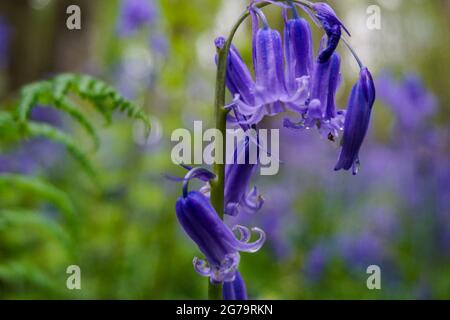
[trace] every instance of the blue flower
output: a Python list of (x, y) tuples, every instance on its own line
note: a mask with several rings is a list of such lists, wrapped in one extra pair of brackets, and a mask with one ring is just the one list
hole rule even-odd
[(118, 31), (119, 35), (124, 36), (129, 36), (131, 35), (145, 25), (149, 25), (153, 23), (156, 19), (158, 15), (158, 10), (156, 5), (153, 0), (123, 0), (121, 5), (119, 22), (118, 23)]
[[(269, 27), (262, 11), (253, 7), (249, 8), (253, 21), (254, 26), (253, 37), (253, 63), (255, 74), (255, 82), (236, 49), (232, 47), (228, 60), (227, 69), (227, 86), (234, 97), (234, 102), (230, 107), (235, 108), (245, 119), (238, 122), (242, 124), (257, 124), (265, 115), (275, 115), (286, 110), (285, 106), (293, 110), (299, 111), (306, 101), (308, 92), (308, 76), (296, 77), (295, 63), (300, 67), (299, 54), (301, 48), (291, 43), (287, 48), (292, 51), (287, 55), (290, 60), (289, 68), (285, 75), (283, 56), (284, 56), (281, 36), (279, 32)], [(291, 37), (310, 39), (305, 26), (301, 21), (297, 26), (291, 26), (292, 22), (287, 26), (296, 30), (285, 33)], [(223, 48), (223, 39), (219, 38), (215, 41), (218, 48)], [(260, 19), (263, 26), (259, 28)]]
[(340, 110), (336, 110), (335, 96), (341, 80), (340, 67), (340, 56), (335, 52), (328, 61), (324, 62), (317, 61), (314, 66), (314, 72), (312, 78), (310, 99), (305, 110), (300, 113), (301, 117), (300, 122), (295, 123), (288, 119), (283, 120), (285, 127), (295, 129), (308, 129), (316, 126), (324, 136), (333, 141), (339, 134), (343, 127), (344, 119), (344, 111)]
[(294, 18), (288, 20), (285, 13), (284, 42), (284, 49), (286, 69), (286, 85), (289, 95), (295, 95), (298, 89), (297, 81), (305, 76), (311, 76), (313, 67), (313, 45), (311, 31), (310, 27), (306, 20), (298, 16), (297, 12), (293, 8)]
[(319, 22), (325, 31), (327, 35), (328, 39), (326, 48), (319, 54), (318, 61), (322, 63), (328, 61), (336, 49), (339, 43), (341, 37), (342, 29), (349, 35), (350, 34), (343, 24), (334, 11), (329, 5), (325, 3), (319, 2), (320, 3), (315, 3), (311, 6), (315, 12), (314, 16)]
[(351, 93), (345, 118), (344, 131), (341, 152), (334, 170), (339, 170), (341, 169), (348, 170), (352, 168), (353, 174), (356, 174), (359, 166), (359, 151), (366, 134), (369, 125), (372, 107), (375, 100), (375, 88), (372, 77), (368, 69), (363, 67), (360, 72), (360, 76), (358, 81), (354, 86)]
[[(206, 196), (202, 193), (198, 191), (192, 191), (188, 192), (187, 188), (189, 180), (196, 177), (205, 176), (207, 170), (196, 168), (189, 171), (184, 180), (183, 194), (178, 200), (176, 204), (176, 213), (178, 220), (186, 233), (197, 245), (200, 250), (205, 256), (207, 260), (202, 260), (195, 257), (193, 261), (195, 270), (201, 275), (210, 277), (211, 283), (219, 283), (233, 281), (235, 277), (240, 258), (239, 251), (250, 252), (255, 252), (259, 250), (265, 241), (265, 234), (260, 228), (252, 228), (252, 231), (259, 233), (259, 239), (249, 244), (251, 232), (248, 228), (238, 225), (231, 229), (222, 221)], [(241, 236), (238, 240), (232, 231), (238, 231)]]
[(240, 273), (236, 271), (236, 274), (235, 279), (231, 282), (226, 282), (223, 284), (223, 288), (222, 292), (224, 301), (225, 300), (247, 300), (247, 292), (245, 283)]
[(256, 160), (254, 164), (250, 159), (250, 149), (252, 141), (247, 137), (240, 143), (239, 143), (234, 152), (232, 164), (227, 164), (225, 170), (225, 191), (224, 195), (225, 207), (225, 214), (236, 216), (240, 210), (252, 213), (258, 210), (262, 207), (264, 200), (258, 194), (255, 186), (251, 192), (247, 193), (249, 188), (250, 180), (258, 165)]
[[(227, 87), (233, 96), (239, 96), (242, 101), (250, 105), (254, 104), (255, 100), (254, 91), (255, 93), (255, 84), (251, 74), (241, 56), (235, 46), (231, 45), (227, 60), (226, 83)], [(215, 39), (215, 44), (218, 49), (222, 49), (225, 44), (225, 38), (219, 37)]]

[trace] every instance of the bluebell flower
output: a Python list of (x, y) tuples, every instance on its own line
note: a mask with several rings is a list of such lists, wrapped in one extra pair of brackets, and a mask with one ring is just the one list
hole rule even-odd
[(318, 21), (325, 31), (327, 35), (328, 39), (326, 48), (319, 53), (318, 61), (322, 63), (328, 61), (331, 57), (335, 51), (339, 43), (341, 37), (342, 29), (349, 35), (350, 34), (344, 25), (341, 21), (337, 16), (333, 9), (326, 3), (319, 2), (313, 4), (312, 7), (314, 11), (314, 16)]
[(294, 7), (293, 11), (294, 17), (291, 19), (287, 19), (286, 11), (284, 11), (285, 22), (284, 31), (284, 49), (286, 69), (286, 85), (289, 95), (295, 95), (298, 89), (297, 81), (303, 77), (307, 76), (311, 76), (313, 69), (313, 46), (311, 30), (307, 21), (299, 17)]
[(345, 170), (352, 168), (353, 175), (357, 173), (359, 164), (359, 151), (368, 129), (372, 109), (375, 99), (375, 88), (372, 77), (368, 69), (363, 67), (360, 72), (360, 76), (358, 81), (353, 88), (348, 102), (348, 106), (345, 118), (344, 131), (342, 145), (340, 155), (334, 170), (344, 169)]
[[(233, 97), (238, 96), (241, 100), (247, 104), (252, 105), (255, 103), (255, 98), (254, 94), (255, 90), (255, 84), (251, 74), (241, 56), (236, 47), (232, 44), (229, 52), (227, 62), (226, 81), (226, 85)], [(217, 48), (222, 49), (225, 44), (225, 38), (221, 37), (215, 38), (215, 44)]]
[(225, 191), (224, 195), (225, 209), (225, 214), (236, 216), (241, 210), (252, 213), (258, 210), (262, 207), (264, 201), (262, 197), (258, 194), (255, 186), (250, 192), (248, 192), (250, 181), (258, 165), (257, 162), (251, 164), (250, 157), (250, 149), (252, 142), (248, 136), (239, 143), (234, 151), (232, 164), (226, 164), (225, 171)]
[(223, 297), (223, 300), (247, 300), (247, 292), (245, 283), (240, 273), (236, 271), (236, 275), (234, 280), (230, 282), (225, 282), (223, 285), (222, 293)]
[[(238, 225), (231, 229), (222, 221), (206, 196), (202, 193), (198, 191), (192, 191), (188, 192), (187, 188), (189, 179), (194, 178), (199, 170), (197, 168), (192, 170), (186, 175), (183, 190), (183, 194), (178, 200), (176, 204), (176, 213), (178, 220), (186, 233), (197, 245), (200, 250), (205, 256), (206, 260), (202, 260), (195, 257), (193, 261), (195, 269), (200, 275), (210, 277), (211, 283), (219, 283), (233, 281), (235, 277), (240, 258), (239, 251), (250, 252), (255, 252), (259, 250), (265, 241), (265, 232), (258, 228), (252, 228), (259, 236), (258, 240), (250, 243), (251, 232), (248, 228)], [(238, 231), (241, 236), (238, 240), (232, 231)]]
[(336, 109), (335, 97), (341, 80), (340, 67), (340, 56), (335, 52), (328, 61), (324, 62), (317, 61), (314, 65), (314, 71), (312, 76), (310, 97), (306, 107), (300, 114), (301, 118), (299, 122), (296, 123), (286, 118), (284, 122), (285, 127), (295, 129), (308, 129), (314, 127), (318, 128), (322, 135), (333, 141), (339, 134), (343, 127), (345, 111)]
[(120, 11), (120, 15), (118, 25), (118, 32), (120, 36), (129, 36), (144, 26), (152, 24), (158, 16), (158, 10), (154, 0), (122, 0)]
[[(253, 63), (255, 74), (255, 82), (240, 56), (236, 49), (232, 47), (227, 66), (227, 85), (230, 91), (234, 96), (234, 102), (232, 106), (246, 119), (239, 123), (256, 124), (266, 115), (275, 115), (286, 110), (285, 106), (293, 110), (299, 111), (306, 101), (308, 93), (308, 76), (298, 78), (292, 77), (292, 63), (288, 75), (288, 86), (286, 83), (283, 56), (283, 49), (281, 36), (279, 32), (269, 27), (262, 11), (256, 8), (250, 7), (254, 25), (253, 40)], [(223, 40), (219, 39), (215, 41), (218, 47), (223, 46)], [(258, 28), (261, 19), (263, 26)], [(291, 55), (292, 59), (298, 58)]]

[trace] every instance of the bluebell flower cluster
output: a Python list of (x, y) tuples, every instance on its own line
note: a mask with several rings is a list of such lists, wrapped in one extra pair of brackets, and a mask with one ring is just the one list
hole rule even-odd
[[(325, 32), (315, 58), (310, 24), (298, 14), (296, 5), (291, 1), (266, 1), (282, 7), (284, 22), (283, 37), (278, 30), (271, 28), (259, 5), (260, 1), (254, 0), (247, 9), (252, 21), (252, 51), (253, 73), (249, 70), (237, 48), (231, 43), (227, 54), (225, 83), (232, 97), (232, 103), (225, 107), (230, 111), (227, 119), (230, 124), (239, 125), (245, 132), (251, 129), (257, 132), (258, 124), (267, 116), (273, 116), (289, 111), (297, 115), (298, 120), (284, 119), (284, 127), (292, 129), (306, 129), (317, 127), (324, 136), (333, 141), (344, 130), (341, 151), (335, 170), (352, 170), (355, 175), (359, 162), (359, 152), (369, 126), (371, 110), (375, 100), (375, 87), (369, 70), (364, 66), (351, 48), (352, 53), (360, 66), (360, 76), (349, 97), (347, 110), (339, 110), (336, 105), (336, 94), (341, 81), (341, 59), (336, 49), (344, 32), (350, 34), (331, 7), (324, 3), (312, 3), (305, 6), (300, 5)], [(238, 270), (240, 252), (257, 252), (265, 242), (265, 232), (257, 228), (250, 229), (259, 234), (258, 240), (250, 243), (251, 231), (238, 223), (230, 227), (222, 221), (209, 199), (209, 181), (215, 178), (214, 174), (202, 168), (188, 168), (188, 172), (184, 179), (183, 194), (177, 201), (176, 213), (181, 226), (205, 256), (205, 260), (194, 258), (194, 268), (201, 275), (209, 277), (212, 283), (223, 283), (223, 298), (228, 299), (246, 299), (246, 286)], [(225, 165), (224, 194), (224, 206), (222, 214), (235, 217), (242, 212), (253, 213), (261, 208), (263, 200), (255, 188), (250, 189), (250, 182), (257, 165), (247, 160), (251, 144), (255, 144), (259, 154), (264, 151), (259, 144), (258, 133), (254, 142), (248, 135), (234, 150), (233, 159), (244, 158), (245, 163), (235, 162)], [(207, 183), (198, 191), (188, 191), (188, 181), (195, 178)], [(228, 48), (225, 37), (219, 37), (214, 41), (218, 51)], [(319, 264), (325, 264), (319, 253), (313, 258), (312, 268)], [(234, 232), (240, 233), (238, 239)]]
[[(308, 129), (316, 126), (322, 135), (333, 141), (344, 131), (342, 142), (342, 150), (334, 170), (351, 170), (356, 174), (359, 162), (358, 154), (369, 125), (371, 112), (375, 99), (375, 87), (369, 70), (356, 58), (361, 68), (360, 76), (351, 93), (348, 104), (348, 110), (337, 110), (335, 98), (342, 77), (340, 72), (341, 60), (339, 54), (335, 51), (341, 39), (342, 30), (350, 35), (344, 25), (330, 6), (319, 2), (306, 9), (316, 23), (324, 29), (325, 33), (320, 45), (317, 57), (313, 59), (313, 44), (310, 26), (306, 20), (300, 17), (295, 7), (283, 5), (283, 15), (285, 22), (283, 39), (278, 31), (270, 28), (263, 12), (254, 5), (249, 7), (253, 23), (253, 65), (255, 80), (252, 76), (236, 48), (232, 46), (228, 57), (226, 82), (234, 102), (227, 107), (234, 111), (235, 117), (230, 116), (230, 122), (251, 125), (256, 125), (266, 116), (276, 115), (288, 110), (299, 114), (299, 120), (285, 119), (284, 126), (293, 129)], [(225, 41), (219, 37), (216, 42), (217, 48), (222, 48)], [(287, 17), (291, 14), (292, 18)]]

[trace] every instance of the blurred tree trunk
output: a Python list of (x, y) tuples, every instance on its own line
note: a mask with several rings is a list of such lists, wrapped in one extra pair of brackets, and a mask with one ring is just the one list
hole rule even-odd
[[(37, 8), (39, 1), (25, 0), (16, 0), (12, 1), (0, 1), (0, 14), (6, 18), (12, 29), (7, 75), (7, 92), (15, 91), (26, 83), (47, 77), (59, 72), (74, 72), (82, 70), (89, 55), (90, 45), (90, 29), (92, 21), (94, 5), (92, 0), (53, 0), (41, 8)], [(73, 4), (79, 5), (81, 12), (81, 30), (69, 30), (66, 26), (66, 20), (69, 16), (66, 12), (67, 7)]]

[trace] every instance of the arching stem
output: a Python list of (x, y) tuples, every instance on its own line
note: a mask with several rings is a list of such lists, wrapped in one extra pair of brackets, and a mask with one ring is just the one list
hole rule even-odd
[[(228, 54), (235, 34), (240, 26), (247, 18), (250, 15), (247, 9), (239, 18), (233, 26), (223, 48), (217, 48), (217, 68), (215, 94), (215, 128), (221, 132), (223, 137), (222, 153), (216, 148), (216, 160), (213, 167), (217, 178), (211, 181), (211, 202), (221, 219), (223, 219), (224, 205), (225, 175), (226, 141), (226, 121), (228, 111), (224, 108), (225, 104), (226, 80), (226, 69)], [(208, 292), (208, 298), (214, 300), (222, 300), (222, 285), (209, 283)], [(258, 8), (262, 8), (272, 4), (269, 2), (262, 2), (255, 5)], [(292, 0), (292, 2), (299, 3), (310, 8), (310, 3), (306, 1)], [(285, 2), (288, 0), (280, 0), (279, 2)]]

